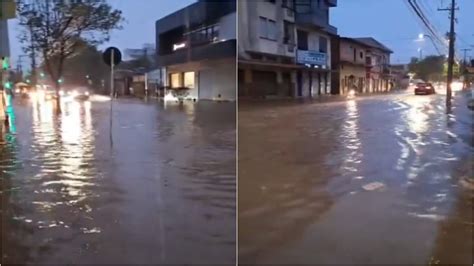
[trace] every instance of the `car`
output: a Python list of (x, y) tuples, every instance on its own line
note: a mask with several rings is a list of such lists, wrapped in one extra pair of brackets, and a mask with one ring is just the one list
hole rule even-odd
[(75, 87), (66, 90), (62, 90), (60, 93), (60, 95), (64, 96), (68, 96), (75, 100), (84, 101), (88, 100), (90, 96), (90, 92), (88, 88), (86, 87)]
[(430, 83), (424, 82), (422, 83), (417, 83), (415, 86), (414, 91), (415, 95), (419, 95), (422, 94), (426, 95), (431, 94), (436, 94), (435, 89), (433, 85)]

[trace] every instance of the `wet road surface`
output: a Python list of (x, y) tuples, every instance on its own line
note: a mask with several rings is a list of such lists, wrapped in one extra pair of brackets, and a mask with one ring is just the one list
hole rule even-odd
[(63, 106), (63, 113), (56, 117), (50, 103), (35, 104), (17, 99), (15, 103), (15, 124), (9, 129), (2, 128), (0, 143), (0, 162), (2, 210), (2, 263), (35, 264), (100, 263), (115, 264), (185, 264), (235, 264), (235, 173), (235, 103), (217, 103), (203, 102), (181, 106), (174, 104), (165, 105), (156, 101), (120, 100), (114, 103), (113, 136), (111, 144), (109, 130), (109, 101), (98, 96), (89, 102), (70, 102)]
[(473, 177), (473, 113), (467, 109), (465, 96), (455, 96), (452, 113), (447, 116), (444, 104), (444, 95), (416, 96), (406, 92), (397, 94), (362, 97), (353, 100), (311, 104), (272, 102), (239, 104), (238, 182), (239, 264), (347, 264), (458, 264), (473, 265), (473, 233), (473, 194), (465, 182)]

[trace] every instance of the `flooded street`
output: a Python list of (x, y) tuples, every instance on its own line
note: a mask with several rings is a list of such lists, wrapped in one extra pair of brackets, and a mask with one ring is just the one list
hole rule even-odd
[(451, 115), (445, 114), (445, 95), (416, 96), (409, 93), (396, 94), (360, 97), (354, 100), (319, 103), (290, 103), (286, 102), (244, 103), (239, 104), (238, 144), (239, 202), (239, 263), (256, 264), (378, 264), (468, 264), (473, 264), (473, 203), (473, 193), (466, 180), (473, 178), (473, 113), (467, 109), (464, 95), (455, 96)]
[(110, 136), (109, 123), (110, 101), (97, 97), (90, 101), (65, 103), (61, 114), (56, 116), (51, 102), (36, 103), (26, 100), (16, 99), (14, 125), (9, 128), (1, 127), (0, 142), (1, 207), (2, 221), (2, 264), (102, 264), (192, 264), (235, 264), (235, 213), (236, 160), (235, 153), (235, 103), (223, 103), (203, 102), (180, 105), (174, 103), (165, 105), (155, 100), (146, 103), (138, 100), (118, 100), (114, 102), (112, 140)]

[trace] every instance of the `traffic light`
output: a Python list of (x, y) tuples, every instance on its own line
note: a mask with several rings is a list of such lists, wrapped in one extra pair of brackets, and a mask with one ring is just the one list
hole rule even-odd
[(8, 70), (9, 68), (9, 66), (8, 57), (2, 57), (2, 70)]
[(12, 90), (12, 83), (8, 81), (4, 84), (4, 86), (5, 88), (10, 90), (11, 88)]
[(45, 75), (42, 71), (40, 74), (41, 79), (42, 78), (46, 77), (45, 76)]
[(61, 83), (59, 84), (63, 83), (63, 79), (61, 77), (59, 80), (58, 78), (58, 83)]

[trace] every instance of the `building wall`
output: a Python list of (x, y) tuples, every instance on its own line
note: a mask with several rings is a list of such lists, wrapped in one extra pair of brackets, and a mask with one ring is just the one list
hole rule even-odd
[(236, 71), (235, 64), (222, 64), (212, 68), (208, 68), (200, 70), (198, 76), (199, 81), (198, 83), (199, 95), (199, 99), (224, 100), (232, 100), (232, 101), (236, 99)]
[[(275, 3), (264, 1), (240, 0), (238, 3), (239, 13), (238, 17), (239, 29), (239, 56), (245, 58), (250, 58), (247, 52), (255, 52), (274, 55), (293, 57), (295, 56), (295, 52), (288, 51), (288, 46), (283, 43), (284, 33), (284, 22), (285, 20), (291, 23), (294, 23), (294, 18), (287, 16), (286, 9), (282, 7), (282, 0), (276, 0)], [(260, 17), (263, 17), (272, 20), (276, 22), (276, 40), (269, 40), (261, 37), (260, 26)]]
[[(352, 90), (352, 85), (356, 85), (359, 93), (363, 93), (367, 92), (366, 68), (362, 65), (354, 65), (341, 63), (339, 75), (340, 81), (340, 94), (344, 95), (348, 93), (351, 88)], [(351, 84), (350, 79), (352, 75), (354, 79), (354, 84)]]
[[(340, 60), (343, 61), (352, 62), (356, 64), (358, 64), (365, 65), (366, 61), (366, 52), (367, 48), (364, 47), (355, 43), (342, 40), (340, 44)], [(354, 49), (356, 55), (356, 59), (354, 62)], [(360, 56), (361, 54), (362, 52), (362, 57)]]

